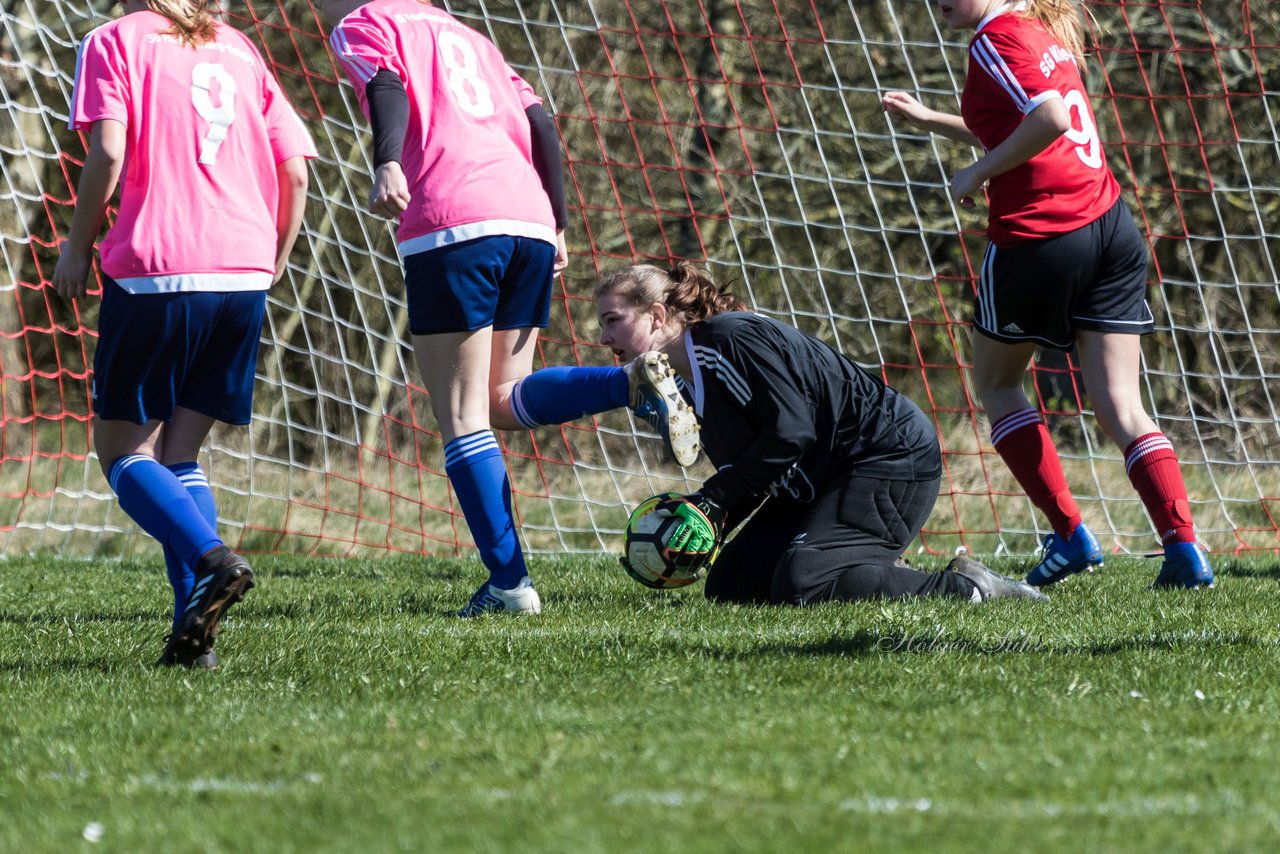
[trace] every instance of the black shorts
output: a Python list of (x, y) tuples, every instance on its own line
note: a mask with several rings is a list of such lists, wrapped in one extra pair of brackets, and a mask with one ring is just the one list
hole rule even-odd
[(920, 532), (936, 501), (941, 478), (922, 481), (903, 481), (855, 476), (823, 488), (812, 502), (803, 503), (776, 498), (768, 499), (723, 548), (707, 576), (705, 593), (713, 601), (759, 604), (807, 604), (839, 597), (833, 592), (841, 574), (862, 567), (891, 567)]
[(1145, 334), (1154, 330), (1154, 319), (1146, 299), (1147, 248), (1124, 202), (1120, 198), (1108, 212), (1090, 224), (1067, 233), (1006, 248), (989, 245), (982, 263), (974, 319), (975, 328), (990, 338), (1007, 343), (1032, 342), (1062, 350), (1071, 349), (1077, 330)]

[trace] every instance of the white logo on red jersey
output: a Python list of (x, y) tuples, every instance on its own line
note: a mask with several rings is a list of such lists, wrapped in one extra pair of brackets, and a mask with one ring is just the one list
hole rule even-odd
[(1042, 55), (1039, 67), (1045, 78), (1049, 78), (1056, 67), (1059, 63), (1068, 62), (1076, 63), (1075, 56), (1054, 42)]

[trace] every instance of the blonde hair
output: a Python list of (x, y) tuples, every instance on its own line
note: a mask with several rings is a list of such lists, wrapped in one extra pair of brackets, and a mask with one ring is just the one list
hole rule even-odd
[(1085, 60), (1085, 27), (1079, 4), (1074, 0), (1025, 0), (1026, 6), (1024, 17), (1038, 21), (1057, 38), (1059, 45), (1071, 53), (1082, 68)]
[(645, 307), (662, 302), (683, 327), (698, 322), (720, 313), (732, 311), (746, 311), (750, 308), (726, 287), (717, 286), (705, 268), (687, 261), (679, 261), (667, 271), (652, 265), (634, 265), (611, 272), (602, 278), (596, 288), (596, 298), (612, 294), (621, 295), (632, 307)]
[(167, 18), (172, 24), (172, 28), (168, 33), (180, 39), (182, 43), (194, 47), (215, 40), (218, 22), (217, 13), (208, 8), (207, 0), (145, 0), (147, 6), (150, 10)]

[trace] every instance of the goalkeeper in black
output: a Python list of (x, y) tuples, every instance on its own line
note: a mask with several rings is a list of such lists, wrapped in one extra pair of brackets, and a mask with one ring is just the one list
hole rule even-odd
[[(651, 350), (664, 354), (700, 421), (702, 450), (717, 470), (696, 493), (672, 502), (666, 510), (717, 538), (730, 537), (708, 571), (706, 597), (721, 602), (808, 605), (816, 602), (940, 595), (980, 601), (1004, 597), (1045, 599), (1038, 590), (961, 556), (941, 572), (924, 572), (902, 565), (898, 559), (920, 531), (936, 500), (942, 472), (941, 454), (934, 426), (914, 403), (828, 345), (781, 322), (750, 312), (736, 296), (716, 286), (704, 269), (682, 262), (669, 270), (647, 265), (630, 266), (603, 277), (596, 290), (602, 341), (625, 363)], [(671, 538), (706, 543), (704, 531), (676, 531)]]

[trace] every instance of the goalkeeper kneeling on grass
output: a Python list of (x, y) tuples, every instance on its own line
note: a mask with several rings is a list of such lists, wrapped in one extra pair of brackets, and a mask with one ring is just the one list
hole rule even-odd
[(742, 301), (713, 282), (706, 270), (683, 262), (668, 270), (642, 264), (607, 274), (595, 291), (602, 340), (624, 363), (653, 350), (666, 356), (701, 423), (701, 447), (718, 471), (696, 493), (663, 502), (656, 512), (677, 515), (683, 523), (669, 527), (668, 549), (687, 549), (692, 557), (714, 553), (707, 540), (724, 543), (707, 574), (705, 593), (712, 601), (806, 605), (820, 602), (937, 595), (980, 601), (1008, 597), (1046, 600), (1042, 593), (1020, 581), (1002, 576), (968, 557), (955, 558), (943, 572), (924, 572), (902, 565), (898, 559), (919, 532), (935, 502), (941, 478), (941, 453), (933, 425), (914, 403), (828, 345), (774, 319), (750, 312)]

